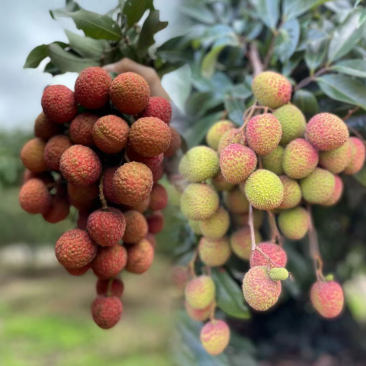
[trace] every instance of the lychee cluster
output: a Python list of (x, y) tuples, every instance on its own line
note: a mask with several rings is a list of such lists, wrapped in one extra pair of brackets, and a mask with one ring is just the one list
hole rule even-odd
[[(138, 274), (146, 272), (152, 264), (155, 250), (155, 235), (163, 229), (164, 219), (162, 211), (167, 204), (168, 197), (164, 186), (158, 183), (164, 173), (164, 156), (174, 156), (180, 147), (181, 140), (177, 131), (169, 125), (172, 113), (170, 102), (160, 97), (151, 97), (148, 83), (139, 75), (130, 72), (119, 75), (113, 80), (107, 71), (98, 67), (89, 67), (81, 72), (75, 83), (75, 92), (62, 85), (50, 85), (44, 91), (41, 103), (43, 111), (36, 119), (34, 129), (36, 137), (25, 144), (20, 155), (26, 170), (19, 198), (21, 207), (30, 214), (42, 214), (45, 220), (51, 223), (57, 223), (67, 218), (71, 210), (78, 214), (77, 227), (64, 233), (57, 241), (55, 251), (57, 259), (71, 275), (79, 276), (91, 269), (97, 278), (97, 296), (91, 307), (93, 319), (98, 326), (104, 329), (112, 328), (120, 319), (123, 307), (121, 300), (124, 284), (118, 277), (123, 270)], [(218, 160), (215, 172), (219, 171)]]

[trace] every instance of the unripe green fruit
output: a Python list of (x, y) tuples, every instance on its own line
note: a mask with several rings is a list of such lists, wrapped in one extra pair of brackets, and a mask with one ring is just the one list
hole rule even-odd
[(283, 165), (283, 158), (285, 149), (281, 146), (277, 146), (272, 152), (267, 155), (262, 156), (262, 162), (263, 168), (272, 172), (278, 175), (284, 174)]
[(219, 239), (211, 239), (204, 237), (202, 237), (199, 243), (198, 250), (199, 256), (202, 262), (207, 265), (211, 267), (215, 267), (224, 265), (230, 257), (231, 251), (228, 238), (224, 237)]
[(224, 192), (224, 201), (225, 205), (230, 212), (236, 214), (243, 214), (248, 213), (249, 209), (249, 202), (244, 193), (237, 187), (232, 190), (228, 192)]
[(285, 175), (282, 175), (279, 177), (283, 185), (284, 189), (284, 196), (281, 205), (278, 207), (281, 209), (288, 209), (296, 207), (300, 202), (302, 198), (301, 188), (298, 182), (297, 181), (290, 178)]
[(284, 268), (272, 268), (269, 273), (269, 277), (274, 281), (282, 281), (286, 280), (289, 276), (289, 272)]
[(202, 232), (200, 226), (200, 221), (193, 220), (189, 220), (189, 225), (193, 232), (197, 235), (202, 235)]
[(209, 130), (207, 134), (206, 139), (207, 145), (211, 148), (217, 151), (219, 143), (223, 135), (229, 130), (234, 128), (235, 126), (231, 121), (227, 120), (223, 120), (214, 124)]
[(308, 230), (309, 226), (309, 217), (307, 211), (301, 207), (297, 207), (281, 212), (278, 218), (278, 222), (282, 233), (289, 239), (294, 240), (298, 240), (304, 237)]
[(189, 281), (186, 287), (185, 292), (186, 301), (193, 307), (196, 309), (203, 309), (210, 305), (214, 301), (215, 295), (215, 285), (211, 277), (204, 275), (202, 275)]
[[(230, 242), (231, 248), (235, 255), (244, 260), (249, 260), (251, 253), (251, 237), (250, 230), (249, 226), (245, 226), (245, 227), (233, 233), (230, 238)], [(262, 239), (260, 233), (255, 229), (255, 240), (258, 244)]]
[(219, 239), (223, 237), (226, 233), (229, 227), (230, 223), (230, 218), (228, 212), (224, 208), (221, 207), (209, 218), (200, 222), (200, 229), (203, 235), (208, 238), (213, 239)]
[(326, 201), (321, 204), (324, 206), (332, 206), (334, 205), (341, 199), (343, 192), (344, 187), (342, 179), (337, 175), (334, 175), (335, 181), (335, 186), (331, 196)]

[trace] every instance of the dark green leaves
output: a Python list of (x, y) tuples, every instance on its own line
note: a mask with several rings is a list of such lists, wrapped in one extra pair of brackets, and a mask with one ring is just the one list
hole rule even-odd
[(283, 62), (287, 61), (291, 57), (295, 51), (300, 37), (300, 25), (297, 19), (293, 19), (284, 23), (282, 27), (280, 28), (278, 38), (277, 36), (275, 47), (275, 55)]
[(324, 3), (329, 0), (284, 0), (283, 5), (283, 15), (284, 19), (289, 20), (293, 18), (297, 17), (301, 15), (310, 9), (316, 6), (318, 6)]
[(153, 1), (154, 0), (126, 0), (123, 9), (123, 15), (126, 16), (127, 20), (127, 26), (130, 27), (132, 26), (139, 21), (145, 12), (145, 11), (150, 10), (154, 10)]
[(356, 59), (354, 60), (348, 60), (342, 61), (337, 63), (331, 67), (331, 70), (337, 71), (343, 74), (364, 78), (366, 78), (366, 63), (364, 60), (360, 59)]
[(311, 117), (319, 112), (319, 106), (316, 98), (312, 92), (302, 89), (300, 90), (296, 91), (294, 95), (292, 100), (295, 105), (308, 117)]
[(279, 5), (280, 1), (278, 0), (254, 0), (254, 5), (258, 16), (262, 21), (265, 25), (273, 31), (276, 29), (279, 18), (280, 11), (279, 10)]
[(200, 0), (185, 0), (183, 4), (181, 9), (182, 13), (199, 22), (207, 24), (212, 24), (216, 21), (214, 15), (206, 5), (204, 1)]
[(42, 45), (35, 47), (29, 54), (23, 67), (24, 68), (37, 68), (43, 59), (45, 59), (48, 55), (48, 45)]

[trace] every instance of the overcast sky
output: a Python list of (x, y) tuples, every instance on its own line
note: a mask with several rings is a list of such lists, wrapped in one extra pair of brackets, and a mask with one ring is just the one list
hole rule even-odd
[[(18, 0), (6, 1), (2, 0), (1, 4), (0, 21), (0, 33), (2, 33), (0, 67), (0, 129), (21, 129), (32, 130), (35, 118), (41, 111), (40, 101), (44, 87), (49, 84), (63, 84), (73, 89), (74, 84), (77, 74), (69, 73), (55, 77), (47, 73), (43, 73), (41, 67), (34, 69), (23, 69), (26, 57), (33, 48), (41, 44), (47, 44), (56, 41), (68, 42), (63, 30), (66, 28), (79, 33), (72, 20), (68, 19), (53, 20), (49, 14), (49, 10), (64, 7), (65, 0)], [(155, 0), (155, 6), (161, 13), (161, 20), (169, 20), (169, 27), (156, 35), (156, 40), (160, 43), (173, 36), (180, 34), (179, 19), (177, 8), (179, 1)], [(116, 6), (118, 0), (78, 0), (79, 5), (88, 10), (104, 14)], [(168, 82), (164, 79), (165, 88), (169, 88)], [(174, 89), (171, 94), (174, 100)]]

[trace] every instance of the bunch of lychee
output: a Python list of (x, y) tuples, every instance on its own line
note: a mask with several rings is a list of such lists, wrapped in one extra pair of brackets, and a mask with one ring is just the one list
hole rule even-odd
[(36, 119), (34, 129), (36, 137), (25, 144), (21, 152), (21, 159), (26, 169), (24, 180), (19, 196), (20, 206), (30, 214), (41, 214), (47, 222), (56, 223), (66, 219), (72, 205), (77, 213), (77, 227), (64, 233), (57, 241), (55, 251), (57, 259), (71, 275), (79, 276), (91, 269), (98, 279), (96, 287), (98, 296), (92, 304), (92, 316), (97, 325), (105, 329), (111, 328), (119, 321), (122, 311), (121, 298), (125, 284), (118, 277), (123, 270), (138, 274), (146, 272), (153, 262), (155, 243), (154, 235), (162, 230), (164, 223), (162, 211), (167, 203), (167, 191), (158, 182), (164, 173), (164, 157), (173, 156), (180, 147), (181, 140), (176, 130), (169, 126), (172, 113), (170, 102), (160, 97), (150, 97), (150, 87), (143, 77), (131, 72), (121, 74), (113, 80), (107, 71), (98, 67), (89, 67), (81, 72), (76, 81), (74, 92), (62, 85), (46, 86), (41, 101), (43, 111)]
[[(254, 78), (252, 88), (256, 101), (244, 115), (244, 124), (239, 128), (230, 121), (224, 120), (215, 123), (209, 130), (206, 137), (207, 146), (196, 146), (185, 154), (180, 163), (180, 173), (188, 183), (181, 197), (181, 211), (187, 218), (194, 233), (200, 236), (197, 252), (201, 262), (206, 268), (201, 275), (190, 280), (185, 289), (187, 311), (191, 318), (202, 321), (211, 320), (203, 327), (201, 337), (203, 346), (213, 356), (223, 351), (229, 341), (229, 330), (226, 324), (214, 318), (215, 296), (215, 285), (206, 267), (219, 267), (226, 264), (232, 253), (240, 259), (249, 262), (250, 270), (245, 274), (242, 286), (244, 297), (249, 306), (258, 311), (267, 310), (277, 302), (281, 292), (281, 282), (290, 276), (286, 269), (287, 255), (283, 248), (282, 235), (291, 240), (299, 240), (307, 234), (312, 225), (310, 205), (332, 206), (340, 200), (343, 190), (343, 182), (339, 174), (356, 174), (362, 167), (365, 160), (365, 143), (356, 137), (350, 137), (347, 125), (338, 116), (328, 113), (320, 113), (312, 117), (308, 123), (300, 109), (290, 103), (292, 90), (290, 82), (282, 75), (270, 71), (261, 73)], [(342, 311), (344, 299), (342, 289), (338, 283), (326, 280), (318, 268), (316, 281), (311, 290), (311, 300), (316, 310), (324, 317), (334, 318)], [(273, 234), (271, 240), (263, 240), (260, 229), (265, 211), (267, 211)], [(277, 222), (282, 234), (277, 230)]]

